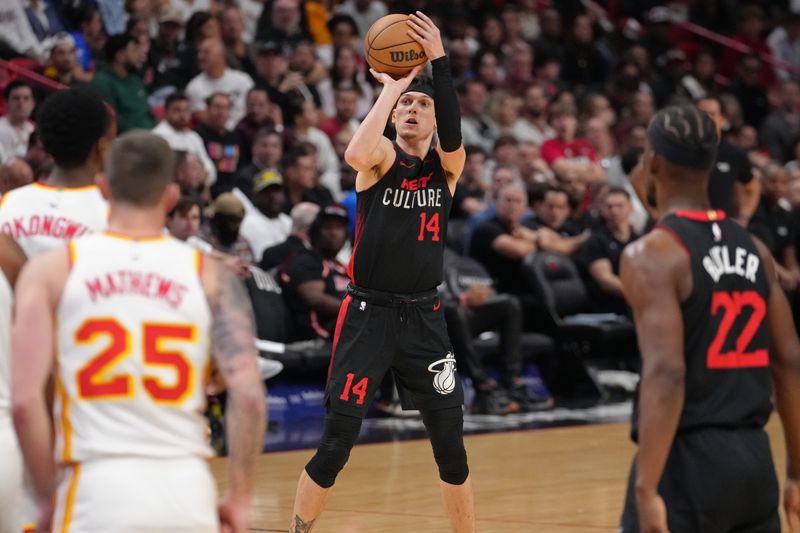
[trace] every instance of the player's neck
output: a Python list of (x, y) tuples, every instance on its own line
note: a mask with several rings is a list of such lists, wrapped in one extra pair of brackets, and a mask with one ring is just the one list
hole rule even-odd
[(410, 155), (415, 156), (421, 159), (424, 159), (430, 148), (432, 141), (432, 136), (426, 139), (414, 143), (410, 143), (401, 137), (398, 136), (396, 140), (397, 144), (402, 150)]
[(707, 184), (704, 182), (697, 185), (693, 185), (686, 183), (682, 183), (673, 190), (668, 187), (657, 191), (657, 204), (664, 215), (680, 211), (701, 211), (711, 209), (707, 194)]
[(166, 219), (164, 212), (160, 205), (150, 208), (142, 208), (116, 202), (112, 202), (109, 220), (108, 230), (115, 233), (119, 233), (134, 238), (141, 238), (161, 236), (165, 225)]
[(82, 187), (95, 184), (94, 173), (87, 166), (83, 166), (70, 169), (66, 169), (56, 166), (46, 181), (48, 185), (66, 188), (73, 188)]

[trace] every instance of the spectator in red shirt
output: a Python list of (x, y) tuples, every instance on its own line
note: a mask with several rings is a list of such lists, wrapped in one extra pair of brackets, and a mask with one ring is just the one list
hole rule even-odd
[(597, 183), (604, 180), (604, 172), (600, 164), (596, 153), (590, 142), (586, 139), (576, 137), (577, 121), (577, 114), (574, 106), (566, 104), (555, 104), (551, 110), (551, 120), (556, 133), (556, 137), (545, 142), (541, 148), (541, 156), (550, 166), (558, 178), (574, 175), (581, 177), (588, 183)]

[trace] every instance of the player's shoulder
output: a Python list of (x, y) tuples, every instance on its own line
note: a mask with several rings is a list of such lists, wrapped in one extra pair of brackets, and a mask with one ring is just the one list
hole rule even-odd
[(688, 250), (678, 235), (668, 227), (659, 225), (645, 235), (625, 247), (622, 256), (622, 265), (635, 272), (649, 276), (658, 277), (668, 274), (672, 271), (688, 264), (689, 254)]

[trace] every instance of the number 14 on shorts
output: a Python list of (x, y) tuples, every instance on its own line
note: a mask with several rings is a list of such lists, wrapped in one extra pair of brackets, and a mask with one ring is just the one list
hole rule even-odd
[(364, 377), (362, 378), (354, 384), (355, 377), (354, 373), (348, 373), (346, 382), (342, 393), (339, 398), (341, 401), (350, 401), (350, 396), (352, 392), (357, 405), (363, 405), (367, 393), (368, 381), (369, 377)]

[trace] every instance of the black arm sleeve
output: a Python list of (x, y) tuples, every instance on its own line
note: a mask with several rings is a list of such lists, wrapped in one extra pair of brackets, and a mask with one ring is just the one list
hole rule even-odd
[(441, 147), (444, 152), (452, 152), (458, 149), (462, 142), (460, 123), (460, 109), (451, 74), (449, 61), (446, 55), (431, 61), (432, 67), (436, 121), (438, 134)]

